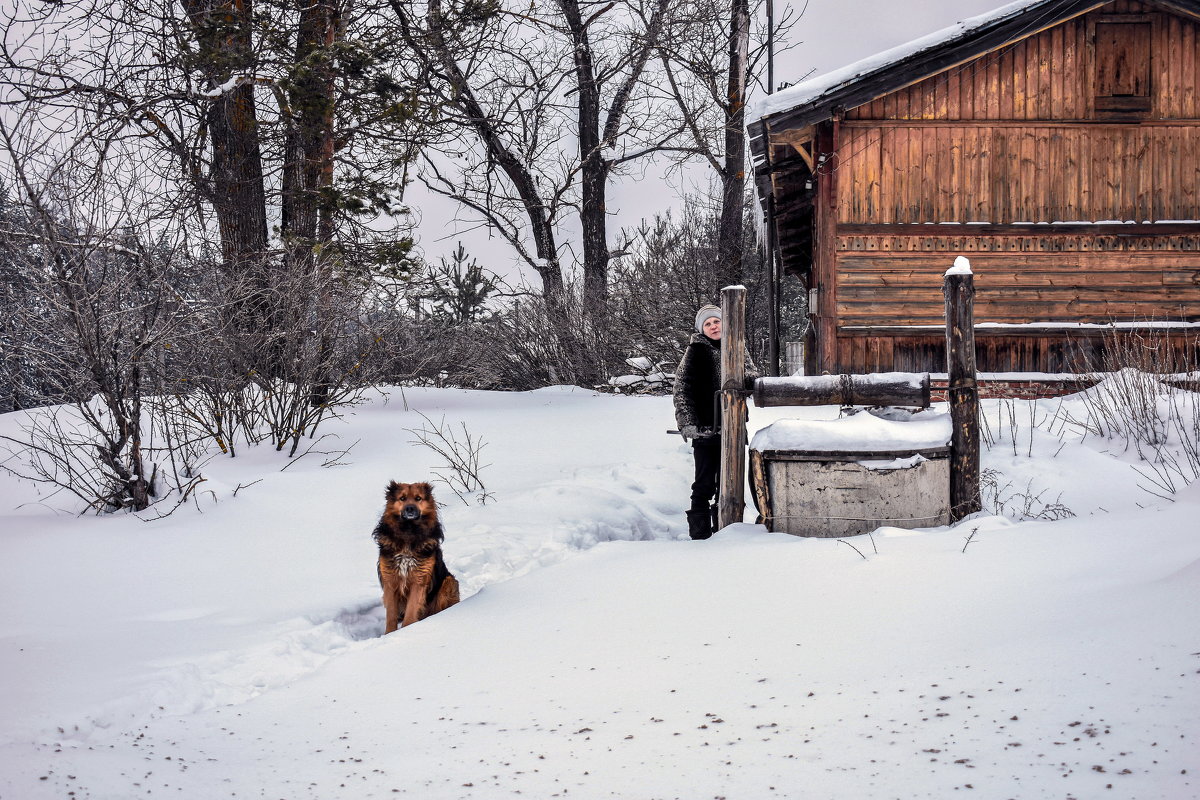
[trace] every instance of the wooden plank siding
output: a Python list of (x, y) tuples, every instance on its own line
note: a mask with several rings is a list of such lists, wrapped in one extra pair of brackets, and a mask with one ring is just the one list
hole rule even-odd
[[(1200, 158), (1200, 124), (1095, 125), (996, 124), (983, 128), (923, 124), (862, 126), (846, 121), (843, 151), (839, 155), (838, 224), (993, 223), (999, 224), (1086, 221), (1156, 222), (1166, 220), (1200, 220)], [(892, 202), (875, 202), (873, 197), (892, 198)]]
[[(1196, 22), (1146, 4), (1113, 2), (1092, 13), (1062, 22), (1050, 29), (1012, 43), (979, 58), (845, 112), (845, 120), (952, 120), (956, 121), (1015, 120), (1095, 120), (1093, 98), (1095, 48), (1092, 40), (1097, 20), (1110, 19), (1115, 15), (1144, 15), (1152, 21), (1151, 65), (1154, 117), (1161, 119), (1196, 119), (1200, 114), (1197, 104), (1196, 66), (1200, 56)], [(956, 102), (940, 102), (939, 96), (949, 97), (953, 88)]]
[[(1120, 341), (1121, 333), (1083, 329), (1056, 332), (1036, 329), (1002, 332), (976, 327), (976, 367), (983, 373), (1036, 373), (1081, 375), (1101, 370), (1116, 359), (1111, 353), (1114, 341)], [(838, 340), (838, 366), (840, 371), (850, 371), (852, 367), (862, 372), (921, 372), (945, 368), (945, 335), (943, 330), (905, 333), (883, 329), (870, 330), (847, 330)], [(1144, 336), (1144, 340), (1155, 352), (1152, 358), (1156, 364), (1166, 366), (1169, 371), (1184, 372), (1194, 367), (1197, 355), (1196, 333), (1163, 331)]]
[(976, 275), (979, 364), (984, 371), (1070, 372), (1099, 347), (1089, 336), (1050, 330), (986, 329), (986, 324), (1200, 321), (1200, 100), (1197, 96), (1200, 24), (1137, 0), (1119, 0), (843, 113), (835, 162), (836, 257), (824, 260), (822, 297), (835, 299), (835, 309), (822, 308), (825, 327), (834, 313), (837, 342), (817, 364), (822, 369), (853, 372), (939, 369), (945, 348), (938, 334), (904, 329), (943, 324), (942, 276), (957, 254), (969, 255)]
[[(1200, 321), (1200, 248), (1190, 251), (1153, 250), (1053, 252), (1021, 250), (969, 252), (977, 286), (976, 319), (979, 323), (1077, 322)], [(924, 325), (937, 325), (943, 321), (941, 287), (947, 265), (942, 252), (877, 251), (842, 252), (836, 286), (838, 327), (853, 326)], [(1039, 247), (1045, 241), (1032, 237), (1021, 244)]]

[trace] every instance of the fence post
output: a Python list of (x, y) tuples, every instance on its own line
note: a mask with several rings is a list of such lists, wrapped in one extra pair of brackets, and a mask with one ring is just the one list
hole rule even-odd
[(745, 289), (742, 285), (722, 288), (721, 298), (722, 320), (721, 371), (721, 393), (720, 402), (722, 417), (720, 479), (718, 505), (718, 529), (742, 521), (745, 507), (744, 494), (747, 443), (745, 379)]
[(950, 515), (953, 522), (981, 510), (980, 471), (979, 400), (976, 370), (974, 331), (974, 281), (969, 261), (961, 255), (944, 275), (944, 289), (946, 322), (947, 394), (952, 425), (950, 475)]

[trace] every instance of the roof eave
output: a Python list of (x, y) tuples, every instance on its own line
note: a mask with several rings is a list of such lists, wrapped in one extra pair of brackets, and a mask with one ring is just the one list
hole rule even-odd
[[(1110, 0), (1049, 0), (1044, 4), (1031, 6), (1014, 15), (997, 20), (966, 32), (962, 36), (881, 66), (833, 88), (810, 102), (765, 117), (753, 124), (768, 123), (771, 129), (789, 129), (802, 127), (831, 118), (838, 108), (851, 109), (960, 65), (1006, 45), (1029, 37), (1066, 20), (1086, 13), (1106, 4)], [(1027, 27), (1029, 14), (1037, 14), (1037, 26)]]

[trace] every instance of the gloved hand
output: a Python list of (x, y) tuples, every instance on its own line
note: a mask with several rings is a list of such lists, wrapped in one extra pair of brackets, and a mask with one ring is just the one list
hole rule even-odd
[(699, 428), (695, 425), (683, 425), (680, 430), (680, 434), (685, 441), (699, 438), (701, 434)]

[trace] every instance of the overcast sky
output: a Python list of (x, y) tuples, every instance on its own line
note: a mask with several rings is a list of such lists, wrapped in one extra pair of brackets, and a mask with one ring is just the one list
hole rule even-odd
[[(776, 70), (777, 81), (795, 81), (812, 68), (819, 74), (830, 71), (949, 26), (961, 20), (987, 12), (1008, 4), (1012, 0), (811, 0), (794, 30), (792, 38), (801, 43), (777, 60)], [(803, 7), (803, 3), (776, 1), (777, 6)]]
[[(793, 28), (791, 39), (797, 45), (776, 58), (776, 82), (795, 83), (812, 71), (812, 78), (983, 13), (1008, 4), (1007, 0), (812, 0)], [(415, 184), (406, 199), (421, 209), (420, 244), (425, 257), (433, 262), (452, 251), (459, 240), (486, 266), (518, 281), (512, 271), (511, 248), (487, 235), (469, 215), (442, 198), (429, 197)], [(652, 170), (640, 177), (628, 178), (611, 189), (608, 206), (614, 216), (609, 235), (610, 245), (615, 245), (618, 231), (677, 204), (682, 193), (702, 191), (709, 176), (707, 169), (697, 168), (687, 175), (663, 177)], [(805, 3), (788, 0), (776, 0), (777, 17), (786, 5), (800, 9)]]

